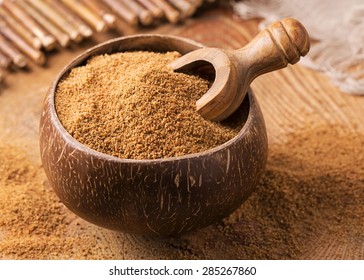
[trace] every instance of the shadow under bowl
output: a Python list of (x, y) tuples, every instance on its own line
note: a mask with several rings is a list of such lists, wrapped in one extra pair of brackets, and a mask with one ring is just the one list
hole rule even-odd
[(177, 51), (183, 54), (204, 47), (199, 43), (179, 37), (163, 35), (137, 35), (118, 38), (96, 46), (83, 53), (66, 66), (56, 78), (49, 90), (44, 103), (40, 124), (40, 147), (42, 163), (50, 184), (60, 199), (69, 209), (82, 218), (99, 226), (114, 230), (137, 234), (164, 235), (176, 235), (212, 224), (227, 216), (243, 203), (254, 190), (264, 170), (267, 158), (267, 137), (263, 116), (254, 95), (250, 89), (240, 108), (232, 117), (241, 123), (242, 129), (234, 138), (223, 144), (207, 151), (178, 157), (148, 160), (123, 159), (104, 154), (89, 148), (72, 137), (61, 124), (55, 109), (55, 92), (59, 81), (69, 73), (72, 68), (87, 64), (87, 60), (93, 56), (108, 53), (138, 50), (161, 52), (170, 51)]

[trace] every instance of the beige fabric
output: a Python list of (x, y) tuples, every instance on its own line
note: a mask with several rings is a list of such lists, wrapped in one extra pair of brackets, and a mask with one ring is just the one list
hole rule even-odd
[(307, 66), (323, 72), (328, 75), (337, 86), (343, 91), (347, 93), (364, 95), (364, 0), (338, 0), (336, 1), (328, 0), (244, 0), (233, 2), (233, 7), (237, 14), (244, 18), (263, 17), (261, 27), (276, 20), (286, 17), (294, 17), (304, 24), (314, 42), (308, 55), (300, 62)]

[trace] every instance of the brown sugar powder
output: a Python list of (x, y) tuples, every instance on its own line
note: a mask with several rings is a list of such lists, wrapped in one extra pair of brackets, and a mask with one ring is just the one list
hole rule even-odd
[(270, 145), (267, 169), (254, 194), (238, 209), (223, 221), (209, 227), (174, 238), (151, 238), (108, 231), (82, 221), (65, 208), (48, 185), (41, 167), (27, 159), (27, 154), (22, 149), (12, 146), (0, 146), (0, 259), (328, 259), (364, 259), (364, 167), (364, 135), (347, 130), (343, 127), (329, 125), (300, 131), (291, 135), (283, 142)]
[[(309, 125), (285, 137), (282, 142), (271, 143), (266, 171), (258, 185), (255, 193), (233, 213), (222, 221), (197, 231), (173, 238), (154, 238), (114, 232), (99, 228), (81, 220), (65, 208), (48, 185), (41, 166), (29, 160), (26, 151), (16, 146), (0, 146), (0, 259), (364, 259), (364, 166), (364, 134), (342, 126), (325, 124), (314, 128)], [(98, 108), (111, 109), (103, 103), (98, 103), (98, 98), (109, 97), (108, 93), (102, 92), (101, 96), (87, 98), (82, 94), (72, 96), (80, 102), (68, 102), (68, 116), (76, 116), (71, 122), (81, 120), (87, 123), (86, 116), (97, 115), (97, 111), (88, 111), (93, 108), (81, 105), (94, 104)], [(84, 86), (78, 86), (81, 78), (86, 88), (90, 84), (87, 80), (94, 80), (94, 76), (90, 74), (75, 80), (75, 88), (81, 92)], [(98, 131), (88, 125), (87, 133), (99, 136)], [(104, 67), (108, 67), (115, 62), (112, 58)], [(113, 128), (111, 119), (107, 125)], [(135, 76), (129, 79), (139, 79)], [(63, 113), (67, 112), (66, 105)]]
[(47, 184), (41, 166), (35, 164), (28, 159), (25, 151), (15, 146), (0, 146), (0, 207), (1, 211), (0, 220), (0, 259), (96, 259), (104, 257), (103, 250), (98, 243), (96, 232), (90, 234), (92, 230), (85, 234), (87, 226), (83, 228), (82, 224), (75, 225), (71, 222), (77, 218), (67, 210)]
[(364, 135), (353, 131), (343, 126), (328, 125), (300, 131), (293, 134), (283, 143), (271, 145), (267, 169), (255, 193), (221, 225), (222, 234), (229, 240), (241, 235), (240, 258), (272, 259), (319, 259), (323, 258), (364, 259)]
[(130, 238), (122, 234), (114, 234), (120, 241), (112, 246), (117, 253), (121, 244), (128, 249), (127, 257), (157, 259), (176, 259), (180, 258), (189, 259), (364, 259), (364, 166), (364, 135), (339, 125), (324, 125), (315, 127), (307, 127), (288, 135), (285, 141), (271, 143), (266, 171), (252, 196), (227, 218), (220, 222), (197, 231), (188, 233), (180, 238), (162, 240), (143, 237)]
[(62, 124), (70, 134), (80, 142), (98, 151), (122, 158), (143, 159), (151, 159), (171, 157), (200, 152), (217, 146), (233, 138), (239, 132), (239, 126), (233, 126), (209, 121), (202, 118), (196, 111), (195, 102), (209, 89), (209, 81), (196, 76), (173, 72), (167, 65), (181, 55), (176, 52), (159, 53), (149, 52), (125, 52), (106, 55), (96, 56), (90, 59), (85, 66), (74, 68), (68, 76), (59, 83), (56, 93), (55, 100), (57, 113)]

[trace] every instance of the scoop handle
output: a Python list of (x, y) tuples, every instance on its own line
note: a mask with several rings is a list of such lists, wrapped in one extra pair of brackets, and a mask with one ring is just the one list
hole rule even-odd
[(251, 42), (241, 49), (233, 51), (233, 55), (238, 63), (237, 62), (237, 67), (240, 73), (240, 77), (246, 77), (246, 82), (250, 84), (253, 79), (262, 74), (286, 67), (288, 63), (293, 64), (299, 61), (301, 56), (305, 56), (308, 52), (310, 48), (310, 38), (304, 26), (298, 21), (292, 18), (287, 18), (273, 23), (257, 35)]

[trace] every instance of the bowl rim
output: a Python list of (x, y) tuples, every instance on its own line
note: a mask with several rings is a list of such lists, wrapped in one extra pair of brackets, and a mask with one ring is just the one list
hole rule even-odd
[(187, 160), (193, 158), (202, 158), (219, 152), (234, 144), (239, 139), (243, 137), (251, 126), (253, 119), (251, 105), (256, 103), (252, 89), (249, 87), (248, 91), (245, 98), (248, 98), (248, 106), (249, 106), (246, 120), (243, 126), (235, 136), (222, 144), (204, 151), (179, 156), (153, 159), (134, 159), (122, 158), (104, 153), (93, 149), (80, 142), (70, 134), (62, 124), (57, 113), (55, 103), (55, 95), (57, 87), (62, 78), (74, 68), (79, 66), (92, 56), (98, 50), (108, 45), (136, 38), (145, 38), (154, 37), (167, 38), (180, 41), (198, 47), (206, 47), (203, 45), (193, 40), (179, 36), (162, 34), (139, 34), (133, 35), (124, 36), (112, 39), (96, 45), (84, 51), (71, 60), (57, 75), (53, 81), (49, 90), (47, 101), (47, 105), (49, 110), (50, 119), (58, 133), (63, 139), (65, 143), (75, 149), (91, 155), (96, 158), (99, 158), (108, 161), (115, 161), (121, 163), (143, 163), (154, 164), (184, 160)]

